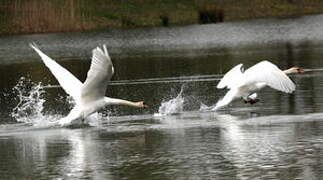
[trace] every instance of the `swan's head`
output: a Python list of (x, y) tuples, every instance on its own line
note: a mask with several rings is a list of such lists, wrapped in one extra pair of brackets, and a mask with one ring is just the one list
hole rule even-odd
[(284, 71), (286, 74), (303, 74), (304, 72), (304, 70), (302, 68), (295, 66), (293, 67), (292, 67)]
[(139, 101), (141, 102), (136, 102), (136, 106), (140, 108), (148, 108), (149, 106), (143, 101)]

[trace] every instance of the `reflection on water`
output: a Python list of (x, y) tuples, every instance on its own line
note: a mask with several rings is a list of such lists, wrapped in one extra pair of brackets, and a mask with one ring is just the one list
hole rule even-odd
[[(261, 20), (211, 25), (125, 30), (96, 33), (54, 34), (31, 35), (0, 37), (0, 59), (1, 63), (0, 68), (0, 177), (5, 179), (187, 179), (318, 179), (323, 176), (322, 168), (323, 128), (323, 100), (321, 94), (323, 87), (322, 39), (322, 15), (287, 20)], [(35, 103), (27, 106), (36, 108), (36, 116), (23, 116), (33, 120), (37, 119), (44, 122), (63, 116), (70, 110), (69, 101), (62, 89), (57, 86), (47, 86), (48, 84), (57, 85), (56, 80), (40, 61), (34, 52), (28, 48), (28, 42), (36, 41), (42, 49), (83, 81), (90, 64), (90, 49), (102, 43), (108, 43), (116, 73), (107, 91), (108, 96), (134, 100), (144, 99), (152, 108), (145, 110), (116, 106), (108, 107), (101, 112), (103, 117), (97, 126), (78, 129), (68, 129), (53, 127), (34, 127), (26, 123), (17, 123), (17, 117), (13, 118), (9, 115), (22, 98), (17, 98), (22, 89), (14, 91), (14, 87), (22, 76), (33, 82), (24, 83), (26, 90), (25, 98), (30, 98), (28, 93), (38, 93), (44, 91)], [(237, 102), (220, 112), (198, 112), (201, 103), (211, 106), (226, 93), (222, 90), (217, 90), (215, 86), (223, 74), (233, 66), (240, 63), (250, 66), (263, 59), (268, 59), (283, 69), (295, 65), (301, 66), (308, 70), (306, 74), (290, 76), (297, 86), (297, 90), (291, 96), (268, 88), (260, 93), (260, 102), (252, 106)], [(174, 106), (180, 110), (165, 116), (155, 116), (163, 102), (168, 107)], [(40, 89), (36, 89), (38, 82), (42, 82)]]
[[(201, 114), (196, 112), (183, 117), (179, 116), (163, 119), (159, 121), (153, 120), (149, 123), (145, 123), (145, 128), (140, 125), (118, 124), (118, 128), (110, 127), (83, 129), (44, 129), (5, 134), (1, 135), (1, 147), (7, 147), (0, 150), (2, 162), (7, 162), (0, 166), (2, 177), (32, 177), (32, 179), (38, 179), (42, 177), (61, 178), (128, 179), (184, 179), (188, 178), (197, 179), (205, 179), (217, 177), (230, 178), (235, 177), (239, 179), (259, 178), (264, 179), (282, 179), (297, 178), (304, 179), (321, 177), (323, 165), (320, 160), (322, 156), (323, 129), (322, 117), (311, 123), (305, 123), (301, 122), (292, 124), (280, 123), (276, 126), (253, 126), (240, 124), (240, 117), (224, 114), (205, 113)], [(123, 126), (128, 130), (117, 130)], [(141, 126), (134, 130), (130, 126)]]

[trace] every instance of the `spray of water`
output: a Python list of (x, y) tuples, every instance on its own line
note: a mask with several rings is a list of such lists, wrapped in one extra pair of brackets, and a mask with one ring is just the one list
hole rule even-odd
[[(64, 116), (60, 114), (53, 114), (44, 111), (44, 104), (46, 101), (44, 96), (45, 94), (45, 89), (53, 87), (49, 85), (42, 85), (42, 83), (35, 83), (26, 78), (22, 77), (18, 82), (12, 89), (16, 95), (18, 104), (12, 109), (11, 115), (17, 122), (26, 123), (34, 126), (41, 127), (58, 126), (57, 121), (61, 119)], [(101, 121), (105, 122), (109, 120), (109, 111), (108, 114), (96, 113), (88, 119), (88, 123), (92, 126), (98, 126), (102, 123)], [(71, 110), (75, 105), (74, 99), (70, 96), (66, 98), (60, 97), (60, 99), (64, 99), (68, 105)]]
[(45, 92), (44, 87), (41, 83), (34, 83), (27, 79), (22, 77), (15, 86), (13, 90), (17, 95), (18, 104), (12, 109), (11, 116), (18, 122), (26, 123), (37, 126), (47, 126), (60, 117), (60, 116), (47, 115), (43, 113), (45, 100), (43, 96)]
[(154, 114), (157, 115), (168, 115), (175, 114), (183, 112), (184, 101), (184, 97), (182, 96), (183, 92), (183, 88), (182, 86), (180, 93), (174, 98), (164, 102), (163, 101), (160, 107), (159, 106), (158, 114)]
[(216, 110), (215, 107), (216, 109), (216, 104), (209, 106), (205, 105), (204, 103), (200, 103), (200, 109), (199, 110), (204, 112), (209, 111), (216, 111)]

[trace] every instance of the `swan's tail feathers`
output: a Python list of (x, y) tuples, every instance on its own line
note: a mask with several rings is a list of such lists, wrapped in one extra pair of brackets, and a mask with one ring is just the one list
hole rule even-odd
[(211, 110), (214, 110), (215, 111), (220, 109), (228, 105), (235, 99), (236, 95), (236, 91), (235, 90), (232, 90), (228, 91), (226, 95), (216, 103), (216, 106)]

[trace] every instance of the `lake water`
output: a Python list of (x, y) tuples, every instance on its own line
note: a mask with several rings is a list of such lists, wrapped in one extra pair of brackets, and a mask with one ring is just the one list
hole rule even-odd
[[(126, 30), (110, 30), (105, 32), (0, 36), (0, 179), (205, 179), (321, 179), (323, 175), (323, 41), (323, 15), (317, 15), (287, 19), (264, 19), (208, 25), (195, 25), (164, 28), (149, 28)], [(90, 62), (91, 50), (98, 45), (107, 44), (116, 72), (107, 91), (107, 96), (137, 101), (144, 100), (150, 106), (149, 110), (118, 106), (108, 107), (100, 112), (100, 118), (91, 126), (72, 128), (51, 127), (48, 123), (66, 115), (71, 108), (70, 101), (55, 79), (27, 44), (34, 42), (46, 53), (72, 72), (75, 76), (84, 81)], [(225, 94), (225, 90), (219, 90), (215, 87), (225, 72), (240, 62), (247, 67), (265, 59), (269, 60), (283, 69), (296, 65), (306, 69), (306, 74), (290, 76), (298, 88), (293, 94), (286, 94), (267, 88), (260, 93), (260, 102), (251, 105), (238, 101), (218, 112), (203, 112), (199, 110), (202, 103), (208, 106), (213, 105)], [(167, 112), (163, 114), (158, 113), (162, 109)]]

